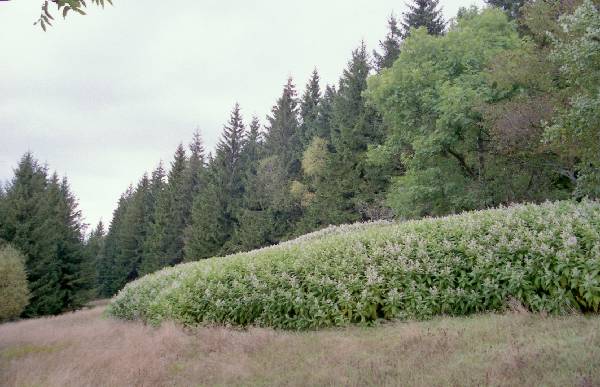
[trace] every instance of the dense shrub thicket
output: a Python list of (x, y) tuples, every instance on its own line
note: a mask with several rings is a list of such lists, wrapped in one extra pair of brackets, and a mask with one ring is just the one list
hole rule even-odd
[(509, 299), (514, 298), (531, 310), (560, 314), (573, 310), (598, 312), (600, 300), (600, 203), (591, 201), (577, 203), (565, 201), (538, 205), (529, 204), (395, 224), (389, 223), (347, 226), (327, 230), (276, 246), (241, 254), (181, 265), (146, 276), (126, 286), (115, 298), (109, 308), (110, 315), (125, 319), (140, 319), (156, 324), (168, 318), (190, 325), (205, 323), (268, 326), (289, 329), (306, 329), (355, 323), (370, 323), (382, 318), (427, 318), (438, 314), (461, 315), (477, 312), (502, 310)]
[(8, 245), (3, 247), (0, 243), (0, 322), (18, 317), (27, 305), (29, 301), (29, 293), (24, 258), (22, 254), (14, 248)]

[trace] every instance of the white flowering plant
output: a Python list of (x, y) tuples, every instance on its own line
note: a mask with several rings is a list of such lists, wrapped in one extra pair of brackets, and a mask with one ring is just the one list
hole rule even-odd
[(297, 330), (346, 325), (354, 323), (369, 325), (384, 319), (425, 319), (437, 315), (460, 315), (505, 309), (509, 300), (517, 300), (530, 311), (563, 314), (573, 311), (598, 312), (600, 308), (600, 202), (584, 200), (579, 202), (564, 201), (537, 205), (527, 204), (399, 223), (362, 224), (332, 228), (264, 249), (176, 266), (144, 277), (127, 285), (113, 300), (108, 309), (110, 315), (124, 319), (138, 319), (154, 324), (170, 319), (187, 325), (216, 324), (243, 326), (253, 325)]

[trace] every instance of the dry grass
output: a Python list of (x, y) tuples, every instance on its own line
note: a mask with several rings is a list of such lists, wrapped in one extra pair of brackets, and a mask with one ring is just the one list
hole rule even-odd
[(427, 322), (395, 323), (373, 328), (353, 328), (304, 333), (294, 333), (260, 329), (240, 331), (223, 328), (200, 328), (188, 331), (168, 323), (157, 329), (139, 324), (102, 318), (103, 306), (57, 317), (23, 321), (0, 325), (0, 383), (10, 386), (142, 386), (167, 385), (445, 385), (557, 385), (600, 386), (600, 317), (574, 316), (555, 318), (519, 313), (504, 315), (485, 315), (466, 318), (441, 318)]

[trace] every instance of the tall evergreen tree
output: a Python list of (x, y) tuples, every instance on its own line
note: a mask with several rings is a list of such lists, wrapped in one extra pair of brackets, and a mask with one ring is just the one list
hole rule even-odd
[(302, 149), (302, 145), (299, 133), (298, 110), (298, 105), (296, 89), (292, 79), (289, 78), (284, 88), (281, 96), (273, 107), (271, 115), (267, 117), (268, 122), (265, 141), (266, 149), (269, 155), (277, 156), (290, 177), (296, 176), (300, 170), (300, 160)]
[[(196, 130), (193, 135), (192, 141), (189, 145), (190, 154), (187, 171), (187, 176), (190, 196), (188, 199), (191, 204), (193, 199), (200, 191), (202, 187), (205, 164), (204, 146), (200, 132)], [(188, 220), (191, 215), (191, 207), (188, 208), (186, 215)], [(186, 223), (189, 223), (189, 219)]]
[(84, 252), (84, 228), (81, 211), (78, 207), (78, 200), (72, 192), (67, 179), (63, 177), (59, 185), (60, 199), (58, 207), (59, 229), (61, 234), (61, 238), (59, 242), (59, 256), (63, 264), (62, 271), (62, 287), (66, 292), (64, 307), (70, 310), (74, 309), (82, 305), (87, 301), (88, 291), (94, 283), (85, 275), (84, 269), (88, 266)]
[[(222, 190), (222, 182), (220, 173), (214, 160), (211, 160), (207, 166), (205, 184), (204, 188), (194, 199), (191, 218), (191, 222), (185, 232), (185, 247), (184, 252), (186, 261), (194, 261), (199, 259), (208, 258), (219, 255), (228, 238), (226, 227), (227, 223), (224, 198), (221, 196)], [(209, 160), (213, 158), (209, 156)]]
[(321, 98), (320, 81), (319, 75), (316, 69), (314, 69), (303, 94), (300, 103), (300, 119), (301, 123), (299, 129), (299, 135), (302, 147), (302, 149), (306, 148), (318, 131), (318, 126), (319, 106)]
[(307, 212), (313, 214), (314, 220), (308, 223), (316, 227), (330, 223), (341, 223), (354, 221), (366, 217), (360, 213), (365, 206), (369, 206), (377, 195), (384, 189), (385, 181), (376, 174), (371, 174), (365, 162), (368, 145), (381, 143), (384, 136), (380, 117), (373, 109), (365, 104), (363, 93), (367, 87), (367, 78), (370, 72), (369, 57), (364, 42), (360, 47), (353, 51), (351, 59), (340, 80), (338, 90), (333, 99), (331, 125), (331, 152), (325, 156), (326, 166), (322, 176), (318, 180), (314, 200)]
[(263, 145), (262, 134), (260, 131), (261, 126), (258, 118), (254, 115), (249, 125), (249, 129), (243, 145), (242, 154), (242, 159), (245, 170), (244, 177), (244, 181), (247, 181), (250, 175), (256, 174), (257, 165), (263, 153)]
[(98, 296), (102, 285), (100, 281), (100, 272), (102, 269), (101, 265), (104, 260), (104, 256), (105, 250), (104, 246), (105, 238), (105, 229), (104, 224), (101, 219), (96, 226), (91, 231), (85, 245), (85, 253), (87, 264), (83, 269), (84, 275), (88, 283), (93, 283), (89, 290), (90, 299)]
[(117, 279), (115, 283), (115, 289), (121, 289), (126, 283), (135, 279), (140, 275), (145, 245), (152, 229), (150, 221), (150, 216), (154, 210), (154, 206), (150, 191), (150, 180), (145, 173), (137, 186), (131, 192), (126, 210), (123, 216), (123, 224), (118, 235), (119, 252), (115, 257), (113, 271)]
[(140, 275), (151, 273), (161, 268), (163, 258), (159, 243), (162, 242), (155, 237), (159, 235), (156, 223), (157, 208), (159, 201), (165, 194), (166, 182), (165, 184), (166, 174), (163, 166), (162, 160), (153, 172), (152, 171), (147, 198), (148, 204), (147, 203), (146, 220), (148, 229), (147, 232), (147, 238), (144, 240), (140, 265)]
[(388, 33), (384, 40), (379, 42), (381, 52), (374, 50), (373, 52), (373, 56), (375, 64), (375, 68), (377, 72), (381, 72), (383, 69), (391, 67), (400, 54), (400, 47), (402, 32), (394, 15), (392, 14), (388, 20)]
[(209, 167), (206, 188), (195, 198), (192, 210), (191, 225), (186, 232), (186, 259), (191, 260), (208, 257), (220, 253), (226, 253), (223, 247), (231, 237), (237, 225), (244, 190), (243, 181), (244, 170), (242, 156), (242, 149), (245, 139), (245, 129), (239, 105), (236, 103), (231, 113), (230, 119), (223, 129), (222, 137), (217, 145), (216, 156)]
[(154, 264), (148, 266), (158, 268), (179, 263), (183, 260), (184, 236), (184, 231), (190, 218), (191, 208), (191, 188), (186, 177), (188, 164), (188, 160), (183, 145), (179, 144), (175, 152), (169, 173), (166, 185), (157, 199), (152, 229), (148, 238), (149, 248), (154, 256)]
[(133, 194), (133, 188), (130, 186), (128, 190), (122, 194), (114, 211), (110, 225), (105, 238), (104, 249), (104, 253), (98, 263), (99, 293), (103, 296), (110, 297), (116, 293), (124, 281), (120, 275), (121, 271), (116, 270), (118, 259), (122, 254), (121, 235), (125, 226), (125, 216)]
[(260, 131), (260, 124), (258, 118), (254, 117), (249, 126), (249, 130), (245, 140), (242, 152), (242, 157), (244, 169), (243, 181), (244, 191), (241, 208), (239, 212), (238, 223), (228, 244), (227, 249), (232, 252), (235, 251), (245, 251), (265, 245), (267, 239), (266, 235), (270, 235), (265, 219), (268, 219), (267, 212), (267, 205), (263, 205), (266, 198), (258, 180), (258, 176), (260, 172), (260, 161), (263, 157), (264, 153), (262, 138)]
[(67, 180), (61, 179), (55, 174), (48, 178), (46, 166), (40, 166), (31, 153), (26, 153), (21, 159), (15, 171), (15, 176), (7, 187), (3, 201), (3, 216), (0, 222), (0, 238), (6, 240), (25, 254), (31, 298), (30, 303), (24, 312), (26, 316), (56, 314), (68, 309), (75, 308), (85, 301), (85, 295), (83, 291), (86, 287), (83, 272), (84, 271), (82, 225), (80, 212), (77, 208), (77, 201), (70, 191)]
[(413, 0), (412, 4), (408, 4), (409, 10), (408, 12), (403, 13), (402, 30), (403, 37), (405, 38), (409, 36), (412, 29), (423, 27), (425, 27), (430, 35), (442, 35), (445, 30), (446, 23), (443, 18), (442, 12), (439, 8), (439, 0)]
[(315, 126), (316, 127), (315, 136), (330, 141), (333, 122), (333, 106), (337, 93), (335, 86), (327, 85), (319, 105), (317, 120)]

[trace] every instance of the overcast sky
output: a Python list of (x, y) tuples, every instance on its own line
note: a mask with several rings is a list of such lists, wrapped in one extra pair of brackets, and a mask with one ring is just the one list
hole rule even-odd
[[(41, 161), (68, 178), (79, 201), (86, 223), (95, 224), (100, 218), (108, 223), (120, 194), (146, 171), (153, 169), (162, 158), (168, 165), (177, 143), (189, 141), (195, 128), (201, 129), (208, 150), (213, 148), (235, 102), (239, 102), (246, 122), (255, 114), (263, 121), (290, 75), (294, 78), (301, 92), (313, 67), (318, 69), (324, 83), (336, 83), (354, 48), (364, 40), (371, 51), (386, 34), (386, 20), (392, 11), (399, 16), (406, 8), (403, 1), (373, 0), (275, 0), (255, 1), (241, 0), (217, 1), (183, 0), (175, 2), (154, 0), (113, 0), (115, 5), (104, 10), (89, 8), (87, 16), (72, 15), (58, 22), (45, 33), (31, 23), (39, 16), (41, 0), (13, 0), (0, 4), (0, 182), (9, 179), (20, 156), (29, 149)], [(441, 0), (446, 18), (453, 17), (460, 6), (482, 5), (482, 0)]]

